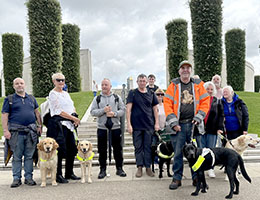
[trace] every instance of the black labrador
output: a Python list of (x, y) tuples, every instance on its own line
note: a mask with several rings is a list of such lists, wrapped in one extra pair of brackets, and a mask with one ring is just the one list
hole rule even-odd
[(161, 178), (164, 176), (162, 175), (163, 169), (163, 164), (166, 163), (167, 167), (167, 173), (168, 177), (172, 177), (171, 173), (170, 172), (170, 168), (171, 158), (173, 157), (174, 153), (173, 154), (173, 149), (172, 145), (170, 141), (166, 142), (162, 142), (156, 145), (152, 146), (152, 170), (154, 173), (154, 160), (155, 156), (158, 156), (159, 160), (159, 178)]
[[(236, 176), (236, 172), (239, 164), (243, 176), (247, 181), (251, 183), (251, 180), (246, 171), (244, 165), (243, 159), (238, 153), (231, 149), (225, 148), (210, 148), (211, 151), (203, 151), (208, 149), (197, 148), (193, 143), (189, 143), (191, 144), (186, 144), (183, 148), (183, 153), (185, 157), (188, 161), (191, 168), (198, 173), (198, 181), (196, 186), (196, 190), (190, 195), (197, 196), (201, 188), (201, 182), (202, 184), (202, 188), (201, 192), (206, 193), (207, 186), (205, 178), (204, 171), (212, 168), (212, 166), (221, 165), (225, 166), (227, 174), (229, 179), (230, 187), (230, 193), (224, 198), (231, 199), (233, 196), (233, 194), (239, 194), (239, 182)], [(209, 152), (204, 156), (205, 160), (198, 165), (200, 159), (201, 161), (201, 156), (203, 152)]]

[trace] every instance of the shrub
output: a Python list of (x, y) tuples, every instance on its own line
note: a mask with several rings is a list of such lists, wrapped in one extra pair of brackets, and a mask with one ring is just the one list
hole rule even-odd
[(33, 92), (35, 96), (39, 97), (43, 97), (48, 95), (53, 86), (51, 79), (52, 74), (56, 72), (61, 70), (62, 56), (62, 42), (61, 19), (61, 8), (59, 2), (56, 0), (30, 0), (27, 2), (29, 21), (28, 21), (30, 40), (31, 68), (32, 68), (32, 78)]
[(5, 84), (5, 94), (6, 96), (10, 94), (14, 93), (13, 84), (13, 80), (18, 77), (22, 77), (23, 65), (23, 55), (24, 57), (23, 50), (23, 37), (20, 35), (13, 33), (6, 33), (2, 35), (2, 43), (3, 63), (4, 82)]
[(178, 67), (181, 61), (186, 60), (187, 60), (188, 56), (188, 44), (187, 23), (188, 22), (183, 19), (176, 19), (171, 21), (166, 24), (165, 28), (167, 32), (167, 38), (168, 48), (167, 46), (168, 54), (169, 68), (170, 80), (174, 78), (179, 76), (178, 71)]
[(222, 0), (203, 0), (205, 1), (197, 0), (191, 0), (189, 4), (190, 5), (192, 24), (192, 32), (193, 40), (194, 56), (195, 74), (199, 75), (203, 81), (207, 81), (211, 80), (212, 76), (216, 74), (221, 74), (222, 62), (222, 38)]
[(255, 90), (253, 91), (258, 92), (259, 92), (260, 86), (260, 75), (256, 75), (255, 77), (254, 75)]
[(68, 91), (71, 92), (76, 92), (80, 91), (80, 39), (79, 37), (80, 35), (80, 30), (78, 26), (76, 25), (69, 24), (65, 24), (63, 25), (62, 26), (62, 36), (63, 54), (62, 73), (65, 75), (66, 79), (66, 83), (68, 86)]
[(240, 29), (233, 29), (226, 32), (225, 37), (226, 56), (227, 70), (227, 84), (232, 86), (235, 91), (244, 91), (245, 75), (245, 31), (244, 31)]

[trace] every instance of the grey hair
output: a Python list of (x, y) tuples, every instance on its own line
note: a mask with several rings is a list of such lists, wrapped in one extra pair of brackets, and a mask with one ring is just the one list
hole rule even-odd
[(144, 74), (139, 74), (137, 78), (137, 80), (141, 78), (146, 78), (147, 80), (147, 76)]
[(52, 75), (52, 80), (55, 80), (59, 77), (61, 77), (65, 79), (65, 76), (61, 73), (59, 72)]
[(222, 80), (220, 75), (216, 74), (212, 77), (212, 81), (211, 79), (212, 82), (214, 78), (216, 77), (220, 78), (219, 79), (221, 83), (221, 79)]
[(215, 94), (217, 93), (215, 84), (211, 81), (206, 82), (204, 84), (204, 88), (206, 89), (211, 85), (213, 88), (213, 96), (217, 95)]
[(109, 85), (112, 86), (110, 79), (106, 78), (105, 78), (101, 81), (104, 82), (102, 81), (107, 81), (111, 84)]
[(224, 87), (223, 86), (223, 91), (226, 89), (228, 89), (230, 92), (233, 98), (234, 92), (234, 91), (232, 87), (233, 86), (228, 85)]

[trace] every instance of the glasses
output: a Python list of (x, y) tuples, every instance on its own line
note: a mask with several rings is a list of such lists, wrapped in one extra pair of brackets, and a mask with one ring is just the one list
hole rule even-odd
[(56, 79), (57, 82), (65, 82), (65, 79)]
[(164, 96), (164, 94), (162, 93), (158, 93), (155, 95), (160, 96)]

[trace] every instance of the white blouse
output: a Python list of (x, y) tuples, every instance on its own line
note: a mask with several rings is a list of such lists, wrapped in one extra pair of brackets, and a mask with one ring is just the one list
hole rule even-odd
[[(73, 114), (71, 113), (75, 112), (74, 104), (70, 96), (66, 91), (58, 92), (54, 90), (52, 90), (49, 94), (49, 101), (50, 113), (51, 117), (55, 115), (60, 115), (62, 111), (67, 113), (69, 114)], [(61, 124), (65, 126), (72, 131), (74, 130), (74, 126), (72, 122), (70, 121), (61, 121)]]

